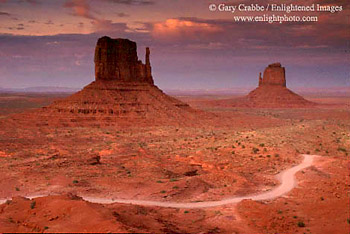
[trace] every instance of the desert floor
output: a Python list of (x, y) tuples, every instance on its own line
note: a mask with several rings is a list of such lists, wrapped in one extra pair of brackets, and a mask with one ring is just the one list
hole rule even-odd
[[(14, 198), (0, 206), (0, 232), (130, 232), (185, 233), (335, 233), (349, 233), (350, 223), (349, 205), (350, 179), (349, 175), (350, 163), (350, 97), (305, 97), (309, 100), (324, 104), (314, 108), (302, 109), (268, 109), (236, 108), (219, 105), (221, 99), (229, 97), (209, 96), (182, 96), (177, 98), (213, 116), (212, 120), (200, 125), (191, 123), (155, 125), (136, 125), (121, 125), (110, 126), (100, 125), (58, 126), (40, 124), (40, 116), (27, 118), (25, 114), (66, 95), (60, 94), (1, 94), (0, 100), (0, 198)], [(193, 209), (132, 205), (116, 203), (110, 204), (96, 204), (82, 200), (78, 195), (125, 199), (195, 203), (220, 200), (234, 196), (241, 196), (267, 191), (278, 185), (275, 175), (284, 170), (300, 163), (303, 159), (302, 154), (319, 155), (313, 165), (296, 174), (298, 185), (291, 192), (277, 199), (265, 201), (244, 200), (238, 203), (208, 208)], [(53, 194), (31, 200), (23, 197), (48, 193)], [(100, 155), (100, 163), (95, 159)]]

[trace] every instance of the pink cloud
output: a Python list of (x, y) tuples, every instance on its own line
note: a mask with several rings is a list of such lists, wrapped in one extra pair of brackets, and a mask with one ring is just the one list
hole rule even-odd
[(189, 38), (200, 37), (204, 34), (214, 34), (223, 31), (223, 30), (220, 26), (208, 23), (202, 22), (197, 22), (189, 20), (181, 19), (167, 19), (166, 21), (153, 24), (153, 28), (152, 35), (157, 38), (170, 39), (176, 39), (184, 37)]
[(95, 19), (95, 17), (91, 14), (91, 10), (89, 5), (87, 1), (85, 0), (69, 0), (64, 3), (64, 7), (67, 8), (72, 8), (74, 12), (75, 15), (90, 19)]

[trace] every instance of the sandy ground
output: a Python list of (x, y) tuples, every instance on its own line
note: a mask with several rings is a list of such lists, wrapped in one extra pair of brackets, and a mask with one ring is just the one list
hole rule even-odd
[[(84, 200), (94, 203), (103, 204), (107, 204), (118, 203), (135, 205), (148, 206), (155, 206), (171, 208), (184, 208), (188, 209), (216, 207), (230, 204), (234, 204), (246, 199), (255, 201), (272, 200), (281, 196), (289, 192), (297, 185), (297, 181), (295, 178), (295, 174), (301, 170), (311, 166), (315, 155), (304, 155), (304, 160), (300, 164), (291, 168), (287, 169), (276, 175), (279, 180), (280, 184), (271, 190), (261, 193), (243, 196), (239, 196), (228, 198), (222, 200), (216, 201), (199, 202), (195, 203), (185, 203), (163, 202), (152, 201), (123, 199), (114, 198), (96, 197), (88, 197), (81, 194), (77, 195)], [(49, 196), (50, 194), (42, 194), (38, 195), (29, 195), (25, 198), (32, 199), (40, 197)], [(3, 204), (12, 199), (8, 198), (6, 199), (0, 199), (0, 204)]]
[[(137, 126), (73, 125), (56, 127), (44, 124), (38, 116), (24, 114), (20, 116), (3, 113), (0, 120), (0, 197), (14, 197), (13, 201), (0, 205), (0, 227), (2, 232), (41, 232), (75, 231), (116, 232), (218, 233), (349, 233), (349, 186), (350, 112), (342, 99), (331, 99), (332, 105), (309, 109), (251, 109), (207, 106), (207, 100), (185, 97), (187, 103), (210, 113), (214, 118), (205, 125), (188, 124), (178, 125)], [(320, 155), (312, 166), (301, 170), (296, 176), (299, 184), (286, 195), (273, 200), (261, 201), (246, 199), (238, 203), (203, 209), (171, 208), (124, 204), (95, 204), (82, 200), (72, 194), (81, 194), (85, 196), (154, 201), (165, 203), (199, 203), (217, 201), (269, 191), (278, 185), (277, 174), (302, 162), (304, 158), (299, 154), (311, 154)], [(31, 200), (18, 197), (48, 192), (56, 194)], [(94, 165), (93, 161), (97, 154), (101, 158), (100, 163)], [(19, 113), (26, 108), (21, 107)]]

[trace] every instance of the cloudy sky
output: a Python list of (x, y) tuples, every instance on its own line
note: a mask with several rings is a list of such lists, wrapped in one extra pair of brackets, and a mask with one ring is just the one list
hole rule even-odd
[(235, 4), (239, 3), (250, 4), (250, 1), (186, 0), (0, 0), (0, 87), (13, 88), (40, 86), (82, 87), (94, 80), (93, 52), (97, 39), (102, 36), (129, 38), (137, 42), (139, 55), (143, 61), (145, 46), (151, 47), (151, 61), (155, 82), (161, 89), (219, 89), (256, 86), (259, 73), (270, 63), (281, 62), (287, 72), (287, 87), (342, 87), (350, 85), (350, 60), (349, 56), (350, 30), (349, 14), (350, 0), (260, 0), (254, 2), (259, 4), (280, 3), (338, 5), (343, 7), (343, 11), (335, 13), (309, 13), (318, 16), (318, 22), (300, 23), (235, 23), (233, 17), (237, 15), (249, 15), (253, 13), (210, 12), (208, 6), (213, 3)]

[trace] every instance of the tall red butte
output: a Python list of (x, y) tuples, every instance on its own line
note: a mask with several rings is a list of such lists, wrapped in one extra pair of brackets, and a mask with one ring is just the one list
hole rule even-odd
[(154, 85), (150, 60), (150, 49), (146, 47), (145, 65), (138, 59), (136, 43), (127, 39), (114, 39), (104, 36), (98, 40), (95, 51), (95, 81), (91, 83), (78, 92), (67, 98), (55, 102), (45, 109), (70, 115), (100, 118), (106, 116), (110, 119), (152, 119), (156, 120), (179, 119), (183, 120), (195, 111), (184, 103), (163, 93), (158, 87)]
[(278, 108), (309, 107), (315, 104), (306, 100), (302, 97), (293, 92), (286, 87), (286, 83), (285, 68), (279, 63), (275, 63), (269, 65), (264, 71), (262, 78), (259, 74), (259, 86), (254, 90), (249, 93), (244, 100), (244, 104), (251, 107), (274, 108)]

